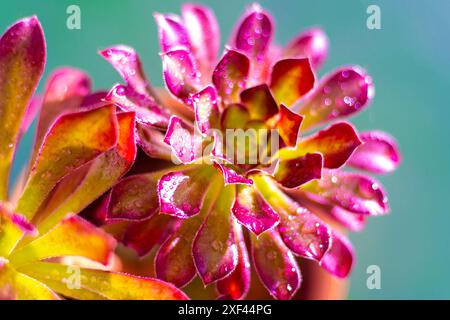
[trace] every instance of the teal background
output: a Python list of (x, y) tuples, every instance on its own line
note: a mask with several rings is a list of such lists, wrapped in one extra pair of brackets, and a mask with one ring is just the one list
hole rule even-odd
[[(368, 109), (353, 119), (359, 130), (380, 129), (388, 131), (398, 139), (403, 155), (403, 163), (395, 173), (380, 178), (389, 194), (392, 211), (389, 216), (371, 219), (365, 231), (351, 236), (357, 252), (357, 264), (351, 278), (350, 299), (450, 299), (450, 230), (450, 169), (450, 123), (449, 87), (450, 45), (450, 0), (423, 1), (414, 0), (382, 1), (285, 0), (281, 1), (261, 1), (262, 5), (273, 13), (276, 23), (276, 40), (283, 44), (305, 27), (320, 24), (330, 37), (330, 56), (320, 74), (345, 64), (358, 64), (369, 70), (376, 86), (375, 100)], [(0, 31), (21, 17), (37, 14), (46, 33), (48, 52), (46, 75), (58, 66), (69, 65), (84, 69), (92, 75), (95, 88), (108, 88), (121, 80), (115, 71), (95, 52), (102, 48), (121, 43), (133, 46), (140, 54), (149, 77), (154, 85), (162, 85), (160, 60), (156, 29), (151, 13), (155, 11), (166, 12), (179, 12), (181, 1), (113, 1), (22, 0), (18, 1), (2, 1), (0, 5)], [(250, 1), (218, 0), (214, 1), (200, 1), (211, 6), (218, 16), (223, 44), (243, 9)], [(381, 7), (382, 30), (368, 30), (366, 26), (366, 9), (371, 3)], [(81, 30), (67, 30), (66, 25), (66, 7), (74, 3), (81, 7)], [(381, 267), (381, 290), (369, 290), (366, 286), (366, 268), (373, 264)], [(19, 151), (17, 165), (14, 169), (13, 179), (27, 158), (32, 136), (28, 133)]]

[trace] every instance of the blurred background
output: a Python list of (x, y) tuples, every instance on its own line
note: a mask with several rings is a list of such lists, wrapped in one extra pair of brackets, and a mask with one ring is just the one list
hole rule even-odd
[[(450, 299), (450, 169), (450, 108), (446, 95), (450, 89), (450, 42), (448, 37), (450, 30), (450, 0), (438, 0), (430, 2), (416, 0), (334, 1), (330, 0), (261, 0), (260, 4), (273, 14), (276, 24), (275, 39), (283, 45), (304, 28), (315, 25), (323, 27), (330, 39), (330, 56), (320, 75), (346, 64), (358, 64), (367, 69), (372, 76), (376, 87), (376, 95), (371, 107), (352, 119), (359, 130), (381, 129), (389, 132), (397, 138), (403, 155), (403, 163), (395, 173), (380, 178), (389, 194), (391, 214), (385, 217), (371, 219), (363, 232), (351, 235), (357, 254), (357, 263), (350, 280), (349, 299)], [(148, 76), (154, 85), (161, 86), (162, 80), (156, 26), (151, 15), (153, 11), (179, 13), (182, 1), (131, 0), (127, 1), (111, 0), (82, 1), (68, 0), (14, 1), (2, 1), (0, 5), (0, 33), (18, 18), (35, 14), (39, 17), (46, 35), (48, 55), (46, 75), (59, 66), (68, 65), (83, 69), (92, 75), (95, 89), (108, 89), (115, 83), (122, 81), (113, 68), (97, 54), (97, 50), (116, 44), (125, 44), (134, 47), (139, 52)], [(218, 18), (221, 30), (222, 44), (226, 42), (233, 25), (250, 1), (226, 0), (199, 1), (213, 8)], [(81, 30), (70, 30), (66, 28), (67, 7), (73, 3), (81, 7)], [(381, 8), (381, 30), (370, 30), (366, 27), (367, 7), (373, 3)], [(381, 290), (369, 290), (366, 285), (367, 269), (372, 264), (381, 268)], [(27, 158), (32, 139), (29, 133), (21, 145), (12, 179), (16, 177)]]

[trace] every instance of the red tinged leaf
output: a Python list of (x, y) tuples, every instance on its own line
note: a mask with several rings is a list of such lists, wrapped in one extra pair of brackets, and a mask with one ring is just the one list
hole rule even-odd
[(156, 279), (136, 276), (121, 273), (81, 268), (80, 273), (81, 282), (80, 287), (67, 285), (68, 266), (46, 262), (38, 262), (21, 267), (20, 271), (33, 277), (41, 281), (56, 291), (60, 291), (65, 296), (77, 299), (91, 299), (130, 300), (185, 300), (189, 298), (181, 291), (172, 285)]
[(146, 94), (152, 96), (153, 91), (144, 73), (141, 61), (138, 55), (133, 48), (123, 45), (119, 45), (100, 51), (99, 54), (105, 59), (116, 69), (125, 81), (128, 86), (132, 88), (136, 92), (144, 95)]
[(360, 111), (367, 106), (374, 95), (374, 88), (371, 77), (362, 68), (355, 66), (341, 68), (333, 72), (320, 81), (319, 85), (303, 104), (299, 108), (298, 112), (306, 117), (301, 128), (307, 130), (331, 121), (352, 115)]
[(221, 173), (223, 177), (225, 186), (226, 185), (233, 184), (240, 184), (249, 185), (254, 184), (252, 180), (240, 174), (234, 169), (233, 169), (231, 165), (226, 164), (219, 161), (213, 161), (213, 163), (214, 167), (218, 169)]
[(48, 133), (37, 157), (24, 190), (18, 202), (16, 210), (26, 217), (31, 219), (50, 192), (63, 177), (110, 149), (116, 144), (118, 136), (118, 127), (114, 106), (111, 105), (89, 111), (64, 115), (56, 121)]
[(257, 4), (253, 4), (244, 15), (239, 24), (235, 34), (234, 45), (238, 50), (243, 52), (257, 62), (261, 61), (265, 54), (265, 53), (269, 46), (272, 38), (273, 28), (272, 17)]
[(321, 178), (323, 163), (323, 156), (319, 153), (308, 153), (305, 155), (297, 158), (279, 161), (273, 176), (277, 182), (287, 188), (297, 188), (306, 183), (312, 180)]
[(197, 165), (192, 168), (186, 169), (181, 171), (171, 172), (163, 176), (158, 183), (158, 193), (161, 213), (169, 214), (181, 218), (188, 218), (196, 214), (200, 211), (206, 192), (211, 181), (211, 177), (215, 175), (214, 169), (208, 165)]
[(217, 57), (220, 44), (220, 35), (218, 23), (214, 14), (210, 9), (205, 6), (195, 4), (187, 3), (182, 5), (182, 15), (185, 27), (187, 31), (194, 55), (195, 56), (201, 72), (204, 82), (209, 82), (213, 67), (217, 61)]
[(273, 122), (272, 127), (278, 130), (278, 134), (282, 139), (285, 145), (289, 147), (293, 147), (296, 146), (298, 138), (300, 134), (300, 127), (303, 120), (302, 116), (292, 111), (284, 105), (280, 104), (279, 114), (268, 122)]
[(294, 149), (284, 149), (280, 150), (279, 154), (280, 159), (285, 160), (293, 159), (304, 155), (307, 153), (322, 153), (324, 160), (324, 167), (333, 169), (338, 168), (345, 164), (354, 151), (361, 143), (361, 142), (354, 128), (348, 123), (344, 122), (340, 122), (329, 127), (315, 134), (300, 141)]
[(346, 173), (338, 171), (324, 171), (321, 180), (314, 181), (309, 184), (304, 186), (304, 190), (326, 199), (331, 202), (351, 212), (367, 215), (374, 215), (374, 216), (387, 214), (389, 211), (388, 201), (385, 193), (380, 184), (372, 178), (358, 174), (352, 173)]
[(182, 49), (176, 49), (162, 54), (163, 66), (163, 76), (167, 89), (177, 98), (186, 104), (192, 107), (193, 103), (191, 95), (197, 92), (200, 86), (200, 75), (197, 69), (197, 67), (189, 51)]
[(213, 73), (212, 81), (224, 103), (229, 103), (238, 102), (240, 92), (245, 89), (247, 78), (249, 74), (250, 63), (248, 58), (243, 54), (233, 50), (227, 50), (216, 67)]
[(179, 17), (173, 14), (166, 14), (154, 13), (153, 15), (157, 24), (158, 28), (158, 33), (162, 52), (165, 53), (171, 51), (176, 48), (182, 48), (191, 53), (191, 45), (187, 31)]
[(352, 246), (348, 239), (342, 235), (337, 233), (338, 232), (333, 232), (332, 237), (332, 244), (330, 248), (324, 256), (320, 262), (320, 265), (326, 270), (337, 277), (342, 278), (346, 278), (350, 273), (354, 264), (354, 251)]
[(353, 167), (379, 174), (391, 172), (397, 168), (401, 161), (401, 157), (398, 146), (394, 138), (386, 133), (379, 131), (371, 131), (365, 132), (359, 134), (363, 144), (357, 148), (350, 158), (348, 164)]
[(322, 29), (318, 28), (312, 28), (305, 31), (300, 34), (292, 41), (291, 41), (283, 51), (283, 56), (289, 58), (308, 58), (312, 66), (315, 70), (319, 69), (324, 62), (327, 57), (328, 53), (328, 45), (329, 41), (325, 33)]
[(279, 104), (282, 103), (289, 107), (291, 107), (295, 102), (306, 94), (314, 87), (315, 77), (310, 65), (309, 59), (285, 59), (279, 61), (273, 66), (271, 75), (270, 88), (275, 99)]
[(238, 261), (238, 250), (234, 233), (233, 222), (231, 212), (231, 207), (233, 203), (235, 195), (235, 188), (232, 186), (225, 186), (222, 190), (209, 212), (204, 222), (198, 231), (193, 242), (192, 252), (197, 270), (204, 284), (207, 285), (227, 276), (235, 269)]
[(245, 90), (241, 92), (240, 97), (240, 101), (245, 107), (248, 111), (252, 120), (260, 120), (265, 121), (278, 113), (278, 107), (270, 91), (270, 90), (266, 84), (262, 84)]
[(0, 133), (0, 200), (6, 199), (8, 191), (8, 187), (9, 173), (14, 154), (18, 141), (22, 121), (33, 94), (39, 82), (43, 72), (46, 58), (46, 47), (43, 31), (37, 18), (34, 16), (20, 20), (8, 28), (0, 39)]
[(164, 133), (156, 129), (149, 126), (143, 125), (138, 124), (136, 132), (136, 142), (139, 146), (149, 157), (154, 158), (166, 160), (171, 160), (171, 156), (172, 152), (170, 147), (164, 142)]
[(231, 299), (235, 300), (244, 299), (249, 290), (251, 273), (250, 262), (241, 226), (234, 220), (234, 232), (238, 249), (238, 264), (230, 275), (216, 282), (218, 292), (226, 299)]
[(262, 234), (257, 239), (255, 235), (252, 238), (252, 250), (253, 262), (258, 275), (261, 281), (273, 297), (280, 300), (287, 300), (292, 298), (300, 286), (301, 280), (300, 270), (294, 257), (290, 250), (284, 245), (277, 231), (271, 230)]
[(202, 90), (194, 95), (193, 99), (195, 114), (195, 119), (197, 127), (202, 134), (211, 134), (210, 130), (220, 128), (220, 115), (217, 98), (218, 100), (216, 89), (212, 86), (208, 86)]
[(232, 211), (237, 220), (256, 235), (258, 235), (274, 227), (279, 221), (279, 216), (257, 191), (253, 186), (237, 186), (237, 193), (235, 201), (233, 205)]

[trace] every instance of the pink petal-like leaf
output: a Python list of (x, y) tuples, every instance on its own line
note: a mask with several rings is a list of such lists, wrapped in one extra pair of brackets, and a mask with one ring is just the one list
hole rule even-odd
[(335, 230), (332, 235), (332, 243), (330, 248), (324, 256), (320, 262), (320, 265), (326, 270), (332, 274), (340, 278), (346, 278), (351, 271), (354, 264), (354, 251), (352, 246), (350, 242), (347, 238), (340, 234), (339, 235)]
[(251, 271), (249, 258), (244, 237), (241, 226), (235, 221), (233, 222), (234, 228), (234, 234), (235, 234), (238, 251), (238, 263), (232, 273), (226, 277), (218, 281), (216, 284), (218, 292), (225, 298), (230, 299), (237, 300), (245, 298), (250, 286)]
[(179, 16), (172, 14), (166, 14), (154, 13), (154, 17), (158, 27), (158, 31), (161, 49), (163, 53), (168, 52), (176, 48), (180, 47), (190, 52), (191, 50), (191, 45), (187, 31), (182, 22)]
[(227, 50), (214, 70), (212, 79), (213, 83), (216, 88), (218, 93), (226, 103), (238, 102), (240, 92), (245, 88), (247, 79), (249, 72), (250, 63), (248, 58), (243, 54), (233, 50)]
[(158, 183), (158, 193), (161, 213), (169, 214), (181, 218), (188, 218), (197, 214), (202, 206), (203, 200), (212, 176), (214, 175), (214, 169), (208, 165), (201, 165), (181, 171), (168, 173), (161, 178)]
[(210, 9), (205, 6), (189, 3), (182, 5), (182, 15), (185, 27), (186, 27), (194, 55), (195, 56), (204, 80), (209, 80), (213, 67), (217, 61), (217, 57), (220, 44), (220, 36), (219, 27), (215, 15)]
[(158, 214), (149, 219), (131, 224), (127, 229), (123, 237), (122, 243), (127, 246), (133, 249), (140, 257), (144, 256), (152, 250), (155, 246), (160, 245), (177, 229), (179, 223), (178, 219), (168, 215)]
[(250, 57), (256, 62), (261, 61), (264, 56), (266, 51), (270, 45), (273, 29), (272, 17), (258, 5), (254, 4), (247, 10), (236, 29), (234, 43), (235, 48), (243, 52)]
[(257, 235), (258, 235), (274, 227), (279, 222), (279, 216), (257, 191), (253, 186), (238, 186), (236, 198), (232, 210), (234, 215), (238, 221), (248, 229)]
[(208, 86), (193, 96), (193, 101), (195, 113), (195, 119), (197, 127), (202, 134), (206, 134), (212, 129), (218, 129), (220, 126), (220, 114), (218, 106), (217, 95), (216, 89), (212, 86)]
[(169, 121), (169, 123), (165, 137), (164, 142), (171, 147), (173, 153), (176, 158), (173, 158), (178, 160), (182, 163), (187, 163), (191, 162), (196, 159), (200, 158), (202, 154), (202, 140), (201, 136), (195, 133), (193, 128), (180, 118), (176, 116), (172, 116)]
[(314, 179), (320, 179), (322, 173), (323, 161), (323, 156), (319, 153), (307, 153), (306, 155), (291, 159), (285, 160), (284, 159), (280, 160), (274, 174), (275, 180), (285, 187), (288, 188), (296, 188)]
[(383, 215), (389, 212), (388, 200), (382, 187), (377, 181), (372, 178), (358, 174), (352, 173), (348, 173), (337, 171), (324, 171), (321, 180), (316, 180), (305, 186), (304, 190), (311, 192), (330, 201), (336, 205), (340, 206), (349, 211), (361, 214), (370, 215)]
[(149, 126), (138, 124), (136, 134), (137, 132), (136, 142), (145, 153), (152, 158), (167, 160), (171, 161), (171, 155), (172, 151), (170, 147), (164, 141), (164, 133), (156, 129)]
[(237, 172), (236, 171), (236, 170), (232, 168), (232, 166), (221, 161), (213, 161), (213, 163), (214, 167), (218, 168), (221, 173), (222, 173), (225, 185), (232, 184), (239, 184), (250, 185), (254, 182), (250, 179), (245, 177)]
[(231, 207), (235, 196), (235, 188), (232, 186), (227, 186), (223, 188), (198, 232), (193, 243), (193, 255), (195, 264), (198, 272), (204, 284), (207, 285), (229, 275), (236, 267), (238, 260), (238, 249), (235, 240), (231, 211)]
[(291, 299), (300, 286), (301, 280), (300, 270), (292, 253), (284, 244), (277, 231), (271, 230), (261, 234), (257, 239), (255, 235), (252, 238), (252, 252), (255, 268), (260, 279), (271, 295), (275, 298), (281, 300), (286, 300)]
[(35, 16), (20, 20), (8, 28), (0, 39), (0, 148), (0, 200), (7, 198), (9, 173), (18, 138), (20, 134), (21, 122), (34, 92), (43, 73), (46, 57), (45, 41), (43, 31), (37, 18)]
[(272, 95), (269, 88), (266, 84), (262, 84), (245, 90), (241, 92), (240, 97), (241, 103), (245, 106), (249, 113), (252, 120), (260, 120), (264, 121), (270, 118), (278, 113), (278, 107), (275, 100)]
[(163, 66), (163, 77), (168, 90), (176, 97), (186, 104), (192, 107), (193, 104), (191, 95), (197, 92), (200, 86), (200, 75), (194, 60), (189, 52), (183, 49), (175, 49), (162, 54)]
[(340, 68), (321, 80), (318, 86), (303, 105), (300, 106), (298, 112), (306, 117), (301, 129), (306, 130), (340, 118), (349, 116), (363, 109), (368, 103), (374, 95), (374, 88), (371, 77), (365, 71), (357, 66)]
[(386, 133), (379, 131), (370, 131), (368, 132), (364, 132), (359, 135), (363, 143), (362, 145), (358, 147), (349, 159), (348, 164), (353, 167), (380, 174), (394, 171), (399, 165), (401, 160), (401, 156), (395, 139)]
[(316, 71), (324, 62), (327, 57), (328, 53), (328, 39), (325, 33), (322, 29), (318, 28), (312, 28), (305, 31), (300, 34), (293, 40), (287, 45), (283, 52), (283, 56), (289, 58), (308, 58), (310, 61), (312, 66)]
[(279, 61), (273, 66), (271, 75), (270, 88), (276, 101), (290, 107), (299, 99), (307, 93), (314, 87), (315, 77), (308, 59), (285, 59)]

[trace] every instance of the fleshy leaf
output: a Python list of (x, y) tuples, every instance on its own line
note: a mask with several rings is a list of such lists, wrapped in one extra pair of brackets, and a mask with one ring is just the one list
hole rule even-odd
[(176, 49), (162, 54), (163, 66), (163, 75), (165, 83), (169, 91), (183, 102), (192, 107), (192, 99), (191, 95), (198, 91), (200, 84), (200, 75), (194, 60), (189, 52), (183, 49)]
[(237, 187), (237, 195), (232, 210), (234, 215), (238, 221), (248, 229), (257, 235), (258, 235), (274, 227), (279, 222), (279, 216), (270, 206), (253, 186), (241, 186), (243, 185)]
[(232, 184), (241, 184), (250, 185), (254, 183), (251, 179), (247, 178), (240, 174), (234, 169), (233, 169), (231, 165), (224, 163), (220, 161), (213, 161), (213, 163), (214, 167), (218, 168), (221, 173), (222, 173), (225, 185)]
[[(74, 172), (63, 179), (55, 189), (52, 197), (47, 204), (46, 210), (49, 215), (43, 221), (38, 224), (38, 229), (41, 233), (49, 230), (67, 215), (67, 213), (78, 213), (107, 191), (131, 168), (136, 156), (136, 148), (134, 135), (135, 131), (134, 113), (121, 113), (117, 115), (119, 131), (119, 137), (116, 146), (96, 158), (87, 169), (83, 168)], [(60, 197), (64, 199), (62, 202), (58, 202), (55, 195), (60, 191)], [(54, 199), (57, 204), (51, 204)], [(80, 180), (75, 176), (81, 176)], [(76, 183), (77, 179), (80, 183)]]
[(263, 58), (267, 48), (269, 47), (271, 41), (273, 29), (272, 17), (257, 4), (253, 4), (245, 14), (240, 23), (236, 31), (234, 44), (237, 49), (243, 52), (254, 60), (259, 62)]
[(231, 273), (236, 267), (238, 260), (238, 251), (233, 230), (233, 223), (231, 214), (231, 208), (235, 195), (235, 189), (233, 185), (224, 187), (199, 230), (194, 240), (192, 252), (197, 270), (204, 284), (207, 285), (225, 277)]
[(196, 270), (192, 255), (192, 246), (195, 236), (205, 217), (213, 205), (221, 189), (222, 182), (217, 178), (212, 182), (213, 184), (208, 190), (204, 185), (202, 190), (207, 189), (205, 198), (199, 214), (188, 219), (183, 220), (180, 227), (166, 240), (160, 248), (155, 258), (155, 270), (158, 278), (172, 283), (178, 287), (182, 287), (189, 283), (195, 276)]
[(144, 73), (140, 59), (138, 55), (133, 48), (123, 45), (119, 45), (100, 51), (99, 54), (103, 57), (118, 71), (129, 87), (130, 87), (136, 92), (142, 94), (152, 94), (152, 90), (148, 81)]
[(278, 213), (280, 217), (280, 222), (278, 225), (278, 230), (283, 241), (289, 249), (300, 256), (319, 261), (323, 256), (329, 247), (330, 241), (330, 232), (327, 226), (307, 210), (292, 200), (283, 192), (275, 187), (272, 181), (267, 177), (259, 177), (254, 179), (257, 187), (269, 203)]
[(103, 231), (88, 222), (77, 216), (72, 216), (62, 221), (54, 228), (45, 234), (28, 244), (14, 251), (9, 258), (11, 262), (16, 266), (20, 266), (34, 261), (41, 260), (53, 257), (70, 256), (82, 256), (99, 262), (106, 265), (115, 245), (114, 239)]
[(246, 124), (250, 119), (250, 115), (248, 111), (244, 105), (236, 103), (237, 104), (231, 104), (227, 105), (224, 111), (221, 116), (221, 124), (224, 129), (240, 129), (245, 128)]
[(209, 82), (210, 76), (212, 72), (212, 68), (217, 61), (217, 57), (220, 44), (220, 36), (219, 27), (215, 15), (210, 9), (205, 6), (189, 3), (182, 5), (182, 15), (185, 27), (186, 27), (192, 48), (204, 80)]
[(260, 120), (264, 121), (270, 118), (278, 113), (278, 107), (275, 100), (272, 95), (269, 88), (266, 84), (262, 84), (254, 87), (249, 88), (241, 92), (240, 97), (241, 103), (245, 106), (249, 113), (252, 120)]
[(255, 235), (252, 238), (252, 252), (255, 268), (260, 279), (271, 295), (275, 298), (281, 300), (286, 300), (291, 299), (300, 286), (301, 280), (300, 270), (292, 253), (283, 243), (277, 231), (271, 230), (261, 234), (257, 239)]
[(218, 106), (217, 95), (215, 88), (211, 86), (207, 86), (207, 87), (198, 93), (193, 96), (193, 101), (195, 113), (195, 118), (196, 124), (199, 130), (202, 134), (206, 134), (212, 129), (218, 129), (220, 126), (220, 115)]
[(285, 187), (288, 188), (296, 188), (314, 179), (320, 179), (322, 173), (323, 161), (323, 156), (319, 153), (308, 153), (305, 155), (297, 158), (285, 160), (283, 159), (279, 161), (274, 174), (275, 180)]
[(191, 45), (187, 31), (183, 24), (181, 20), (178, 16), (171, 14), (166, 14), (154, 13), (154, 17), (158, 27), (158, 31), (161, 49), (163, 53), (169, 52), (176, 48), (180, 47), (190, 52), (191, 50)]
[(344, 165), (354, 151), (361, 143), (361, 142), (354, 128), (349, 123), (341, 122), (333, 125), (311, 136), (304, 139), (293, 149), (281, 149), (278, 155), (281, 159), (286, 160), (292, 159), (309, 153), (317, 152), (322, 154), (324, 159), (324, 167), (333, 169), (338, 168)]
[(388, 200), (382, 187), (377, 181), (372, 178), (358, 174), (352, 173), (346, 173), (338, 171), (324, 171), (321, 180), (314, 181), (304, 186), (304, 190), (311, 192), (325, 198), (333, 203), (342, 207), (347, 210), (361, 214), (372, 215), (376, 216), (385, 214), (389, 212)]
[(180, 118), (176, 116), (172, 116), (169, 121), (169, 123), (165, 137), (164, 142), (170, 146), (175, 157), (177, 157), (173, 159), (180, 161), (182, 163), (188, 163), (193, 161), (196, 159), (201, 157), (202, 153), (202, 137), (194, 132), (194, 128), (190, 127), (187, 123)]
[(16, 211), (31, 219), (40, 206), (59, 180), (69, 173), (97, 157), (103, 152), (108, 150), (116, 144), (118, 136), (117, 120), (115, 114), (115, 106), (109, 105), (104, 107), (89, 111), (64, 115), (59, 118), (54, 124), (48, 133), (33, 167), (28, 181), (17, 205)]
[(156, 158), (166, 160), (171, 160), (171, 156), (172, 152), (170, 147), (164, 142), (164, 133), (156, 129), (149, 126), (143, 125), (138, 124), (136, 134), (136, 142), (145, 153), (152, 158)]
[(164, 128), (168, 125), (169, 117), (168, 112), (157, 105), (153, 98), (148, 95), (139, 93), (133, 90), (132, 88), (121, 85), (115, 85), (106, 96), (105, 100), (115, 104), (122, 110), (125, 112), (136, 112), (136, 121), (142, 124), (159, 128)]
[[(113, 300), (185, 300), (189, 298), (186, 295), (172, 285), (156, 279), (140, 277), (120, 273), (80, 268), (80, 289), (76, 286), (68, 286), (68, 278), (70, 267), (54, 263), (42, 262), (37, 262), (24, 266), (19, 270), (47, 284), (52, 288), (54, 284), (66, 283), (66, 289), (63, 293), (67, 297), (80, 298), (81, 292), (90, 292), (90, 298), (94, 295)], [(58, 288), (63, 287), (58, 284)]]
[(248, 58), (243, 54), (233, 50), (227, 50), (214, 70), (212, 79), (213, 83), (216, 88), (218, 93), (222, 98), (225, 103), (238, 102), (240, 92), (245, 89), (247, 78), (249, 74), (250, 63)]
[(401, 160), (401, 156), (396, 142), (393, 137), (392, 137), (386, 133), (379, 131), (370, 131), (368, 132), (364, 132), (359, 135), (363, 143), (362, 145), (357, 148), (350, 158), (348, 162), (349, 165), (357, 168), (380, 174), (395, 171)]
[(289, 107), (290, 107), (299, 99), (307, 93), (313, 88), (315, 81), (315, 77), (308, 59), (285, 59), (279, 61), (273, 66), (271, 75), (270, 88), (276, 100), (279, 104), (282, 103)]
[(147, 220), (137, 222), (130, 225), (124, 235), (122, 242), (127, 246), (135, 250), (137, 254), (141, 257), (150, 252), (154, 247), (163, 243), (177, 228), (179, 223), (179, 219), (168, 215), (160, 214), (156, 214), (156, 215)]
[(159, 206), (157, 190), (158, 179), (162, 176), (155, 173), (147, 173), (127, 177), (123, 179), (112, 188), (111, 195), (107, 217), (108, 220), (122, 219), (129, 220), (141, 220), (146, 219), (158, 213), (159, 211)]
[(332, 243), (330, 248), (324, 256), (320, 262), (320, 265), (326, 270), (332, 274), (340, 278), (346, 278), (350, 273), (354, 264), (354, 251), (352, 246), (348, 239), (342, 235), (334, 231), (332, 235)]
[(353, 66), (340, 68), (321, 80), (318, 86), (304, 104), (300, 106), (298, 112), (306, 117), (304, 122), (301, 129), (306, 130), (340, 118), (349, 116), (363, 109), (374, 96), (374, 88), (371, 77), (360, 67)]
[(287, 45), (283, 52), (283, 56), (289, 58), (308, 58), (313, 68), (316, 70), (322, 65), (327, 57), (328, 53), (328, 39), (325, 33), (322, 29), (318, 28), (312, 28), (305, 31), (300, 34), (292, 41)]
[(91, 90), (91, 81), (88, 75), (81, 70), (68, 67), (64, 67), (56, 70), (50, 75), (46, 85), (44, 96), (37, 126), (33, 154), (31, 158), (33, 163), (46, 134), (51, 126), (57, 118), (63, 114), (80, 111), (82, 102)]
[(235, 221), (233, 222), (234, 228), (234, 234), (235, 234), (238, 251), (238, 263), (233, 272), (223, 279), (219, 280), (216, 284), (218, 292), (226, 299), (232, 299), (236, 300), (244, 298), (249, 290), (251, 273), (249, 258), (242, 229), (242, 227)]
[(9, 255), (16, 245), (18, 239), (22, 237), (25, 234), (33, 236), (37, 235), (36, 229), (22, 216), (12, 212), (10, 210), (4, 203), (0, 202), (0, 257), (8, 257)]
[(161, 213), (169, 214), (181, 218), (188, 218), (197, 214), (202, 206), (203, 200), (208, 186), (214, 173), (214, 169), (208, 165), (200, 165), (193, 168), (180, 171), (168, 173), (161, 178), (158, 183), (158, 193)]
[(8, 185), (9, 173), (20, 131), (22, 119), (25, 113), (34, 92), (43, 73), (46, 57), (45, 41), (43, 31), (37, 18), (34, 16), (20, 20), (8, 28), (0, 39), (0, 133), (0, 200), (6, 199), (8, 191)]
[(18, 272), (0, 257), (0, 300), (58, 300), (59, 298), (55, 293), (42, 283), (22, 273)]
[(282, 139), (286, 146), (291, 147), (296, 146), (300, 131), (300, 127), (303, 120), (302, 116), (292, 111), (284, 105), (280, 104), (279, 114), (275, 117), (274, 121), (273, 128), (277, 129), (279, 135)]

